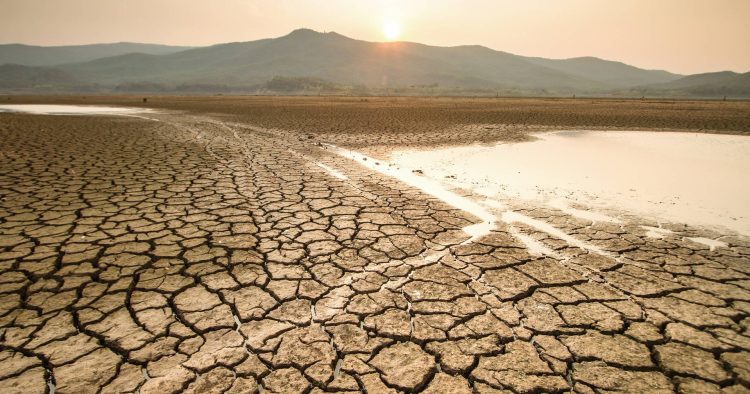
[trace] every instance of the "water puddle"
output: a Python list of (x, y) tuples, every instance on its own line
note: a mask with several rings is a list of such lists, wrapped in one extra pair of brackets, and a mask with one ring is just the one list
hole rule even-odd
[[(9, 112), (24, 113), (40, 115), (118, 115), (133, 116), (138, 114), (154, 112), (150, 109), (118, 107), (98, 106), (72, 105), (57, 105), (35, 104), (17, 104), (13, 105), (0, 105), (0, 112)], [(151, 118), (145, 118), (151, 120), (156, 120)]]
[[(469, 190), (479, 198), (483, 197), (502, 201), (518, 199), (539, 201), (562, 210), (568, 214), (590, 220), (618, 223), (618, 219), (597, 213), (596, 209), (632, 212), (640, 216), (694, 225), (723, 228), (750, 235), (750, 182), (747, 175), (750, 171), (750, 138), (741, 136), (672, 132), (596, 131), (567, 131), (535, 134), (537, 141), (486, 146), (474, 145), (422, 151), (401, 151), (392, 153), (392, 167), (401, 173), (411, 174), (416, 171), (447, 189), (459, 187)], [(574, 208), (580, 206), (591, 207), (592, 211)], [(651, 235), (664, 236), (654, 231)]]

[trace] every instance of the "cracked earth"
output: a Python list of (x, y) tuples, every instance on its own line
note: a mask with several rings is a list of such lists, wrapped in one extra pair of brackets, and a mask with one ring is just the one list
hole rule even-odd
[[(618, 224), (587, 221), (551, 208), (504, 200), (515, 213), (550, 225), (567, 235), (563, 238), (524, 223), (497, 223), (489, 234), (475, 239), (462, 230), (479, 219), (405, 184), (335, 154), (306, 133), (221, 121), (209, 116), (160, 113), (149, 119), (81, 116), (53, 117), (1, 113), (0, 117), (0, 393), (287, 393), (326, 392), (411, 393), (650, 392), (741, 393), (750, 391), (750, 242), (745, 238), (674, 224), (662, 224), (672, 232), (653, 234), (654, 223), (627, 215)], [(529, 239), (555, 253), (537, 254), (525, 247)], [(719, 237), (724, 246), (714, 247), (690, 239)]]

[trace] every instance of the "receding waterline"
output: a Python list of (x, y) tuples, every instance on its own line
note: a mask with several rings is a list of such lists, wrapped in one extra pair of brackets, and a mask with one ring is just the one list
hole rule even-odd
[(606, 251), (577, 239), (569, 235), (549, 224), (517, 212), (509, 210), (499, 201), (486, 199), (480, 203), (471, 198), (462, 196), (448, 189), (448, 185), (407, 169), (381, 162), (358, 152), (326, 144), (325, 146), (337, 154), (355, 161), (370, 169), (403, 182), (441, 200), (446, 203), (473, 215), (481, 220), (477, 223), (463, 227), (462, 230), (470, 236), (463, 244), (472, 243), (491, 233), (496, 228), (498, 220), (508, 225), (509, 232), (525, 245), (532, 254), (553, 256), (557, 254), (541, 243), (517, 230), (512, 224), (519, 223), (530, 226), (566, 241), (573, 245), (597, 254), (608, 255)]
[(355, 161), (372, 170), (397, 179), (428, 194), (441, 200), (446, 203), (480, 218), (481, 222), (462, 228), (471, 237), (465, 243), (472, 242), (488, 234), (495, 228), (496, 216), (476, 202), (446, 189), (443, 185), (433, 179), (415, 174), (410, 170), (400, 168), (383, 163), (375, 159), (358, 152), (326, 144), (325, 146), (337, 154)]

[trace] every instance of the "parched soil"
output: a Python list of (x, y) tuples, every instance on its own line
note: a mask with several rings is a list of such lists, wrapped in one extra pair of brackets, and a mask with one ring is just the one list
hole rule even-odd
[(250, 97), (215, 96), (201, 97), (179, 96), (149, 97), (147, 103), (142, 102), (143, 96), (52, 96), (48, 97), (0, 96), (0, 103), (44, 103), (98, 105), (114, 105), (183, 111), (215, 116), (225, 121), (246, 123), (270, 129), (294, 131), (346, 146), (356, 147), (385, 146), (444, 145), (476, 142), (517, 141), (525, 139), (524, 131), (572, 129), (676, 130), (750, 135), (750, 101), (706, 101), (578, 99), (451, 98), (371, 97)]
[[(550, 208), (510, 201), (511, 210), (551, 225), (567, 234), (566, 240), (523, 224), (499, 224), (489, 235), (472, 242), (462, 229), (478, 219), (423, 193), (332, 153), (321, 142), (352, 146), (423, 145), (525, 138), (525, 130), (564, 127), (706, 129), (743, 134), (750, 131), (747, 103), (715, 102), (642, 103), (638, 102), (579, 102), (537, 100), (401, 99), (344, 99), (298, 98), (151, 98), (146, 105), (177, 111), (148, 115), (159, 121), (127, 117), (0, 114), (0, 393), (176, 393), (243, 393), (364, 392), (490, 393), (499, 392), (748, 392), (750, 384), (750, 240), (675, 223), (663, 225), (674, 233), (653, 239), (642, 226), (656, 224), (624, 215), (620, 224), (590, 222)], [(527, 249), (521, 239), (532, 239), (555, 252), (541, 257)], [(101, 104), (139, 104), (134, 97), (96, 98)], [(719, 238), (727, 246), (711, 248), (689, 238)], [(84, 98), (34, 98), (71, 103)]]

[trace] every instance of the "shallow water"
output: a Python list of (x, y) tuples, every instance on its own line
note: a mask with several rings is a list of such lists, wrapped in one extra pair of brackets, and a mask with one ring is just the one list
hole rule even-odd
[[(530, 142), (484, 146), (475, 145), (423, 151), (402, 151), (393, 153), (391, 163), (403, 171), (422, 170), (425, 176), (452, 188), (459, 187), (469, 190), (474, 194), (491, 198), (541, 200), (552, 206), (567, 208), (573, 216), (577, 211), (569, 206), (576, 203), (595, 208), (608, 208), (635, 213), (646, 217), (695, 225), (726, 228), (745, 234), (750, 233), (750, 137), (692, 133), (607, 131), (567, 131), (536, 134), (537, 140)], [(607, 216), (591, 216), (590, 219), (608, 221)], [(576, 213), (585, 216), (585, 210)]]
[(25, 104), (16, 104), (14, 105), (0, 105), (0, 112), (15, 112), (45, 115), (129, 115), (141, 113), (152, 112), (148, 109), (119, 107), (97, 106), (67, 105)]

